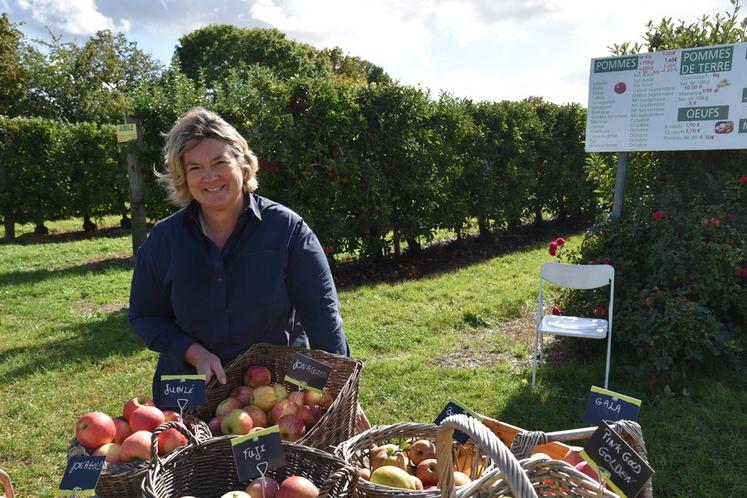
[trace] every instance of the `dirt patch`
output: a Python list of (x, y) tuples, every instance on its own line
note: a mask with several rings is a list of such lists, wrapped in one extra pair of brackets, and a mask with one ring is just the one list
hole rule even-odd
[(97, 315), (109, 315), (117, 313), (126, 313), (128, 309), (128, 305), (124, 303), (108, 303), (100, 305), (92, 305), (91, 303), (81, 302), (77, 312), (83, 316), (89, 317)]

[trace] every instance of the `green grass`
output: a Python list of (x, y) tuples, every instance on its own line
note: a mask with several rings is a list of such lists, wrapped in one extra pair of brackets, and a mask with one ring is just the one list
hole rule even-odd
[[(340, 292), (345, 327), (354, 355), (365, 362), (360, 400), (373, 424), (388, 424), (403, 421), (432, 421), (452, 395), (478, 412), (525, 428), (550, 431), (580, 427), (588, 388), (602, 381), (603, 365), (601, 353), (581, 362), (552, 363), (541, 368), (538, 388), (532, 392), (529, 346), (531, 318), (536, 297), (537, 269), (548, 257), (543, 242), (457, 270), (392, 284), (369, 284)], [(22, 245), (0, 244), (0, 455), (0, 466), (10, 473), (19, 496), (54, 496), (64, 469), (67, 448), (79, 416), (92, 409), (118, 414), (126, 398), (149, 393), (156, 355), (146, 350), (130, 330), (125, 316), (132, 268), (129, 237), (122, 235), (65, 242)], [(612, 389), (643, 399), (641, 421), (655, 475), (654, 486), (656, 496), (747, 496), (745, 452), (740, 439), (747, 431), (747, 375), (715, 366), (708, 372), (692, 378), (688, 396), (652, 396), (641, 391), (634, 379), (626, 376), (613, 350)], [(70, 229), (69, 225), (47, 224), (54, 234)]]

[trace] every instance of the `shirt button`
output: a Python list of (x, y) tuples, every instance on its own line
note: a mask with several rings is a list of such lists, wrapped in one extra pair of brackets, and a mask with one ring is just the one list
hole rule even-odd
[(223, 277), (222, 276), (218, 276), (220, 277), (217, 277), (217, 281), (220, 283), (224, 282), (223, 281)]

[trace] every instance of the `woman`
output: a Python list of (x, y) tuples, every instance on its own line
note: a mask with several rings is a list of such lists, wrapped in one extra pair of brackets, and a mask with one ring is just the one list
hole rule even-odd
[(226, 383), (224, 365), (254, 344), (260, 342), (287, 345), (294, 341), (292, 334), (296, 320), (300, 320), (310, 347), (349, 356), (349, 350), (343, 329), (336, 290), (327, 261), (318, 239), (302, 219), (290, 209), (255, 194), (257, 159), (240, 134), (216, 114), (201, 108), (193, 108), (178, 120), (166, 136), (164, 150), (166, 172), (157, 175), (168, 191), (170, 200), (182, 209), (157, 223), (146, 241), (138, 250), (131, 288), (129, 319), (134, 331), (150, 349), (160, 354), (154, 378), (154, 399), (158, 400), (158, 382), (161, 375), (199, 373)]

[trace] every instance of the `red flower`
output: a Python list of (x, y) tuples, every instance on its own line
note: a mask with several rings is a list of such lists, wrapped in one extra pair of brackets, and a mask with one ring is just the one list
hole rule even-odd
[(657, 220), (657, 221), (663, 219), (664, 215), (665, 214), (661, 211), (659, 210), (652, 212), (652, 219)]
[(555, 241), (548, 243), (548, 251), (550, 255), (554, 257), (557, 253), (558, 245)]
[(742, 267), (740, 272), (740, 276), (743, 278), (747, 278), (747, 267)]
[(738, 182), (742, 184), (747, 184), (747, 176), (742, 176), (739, 180)]
[(734, 216), (731, 212), (727, 212), (725, 215), (725, 219), (730, 222), (731, 222), (734, 220)]
[(709, 221), (710, 224), (716, 227), (720, 227), (720, 220), (717, 218), (716, 217), (712, 217)]
[(603, 264), (608, 265), (610, 264), (610, 258), (606, 257), (601, 260), (602, 265)]
[(558, 237), (555, 241), (555, 242), (559, 248), (560, 247), (564, 246), (566, 242), (564, 238), (560, 237)]
[(602, 317), (608, 315), (608, 309), (605, 303), (602, 303), (598, 304), (594, 311), (595, 315)]
[[(551, 313), (554, 315), (558, 316), (562, 314), (560, 309), (556, 306), (553, 306)], [(744, 268), (743, 270), (745, 270)]]
[(329, 254), (333, 252), (333, 246), (329, 245), (325, 245), (323, 249), (326, 254)]

